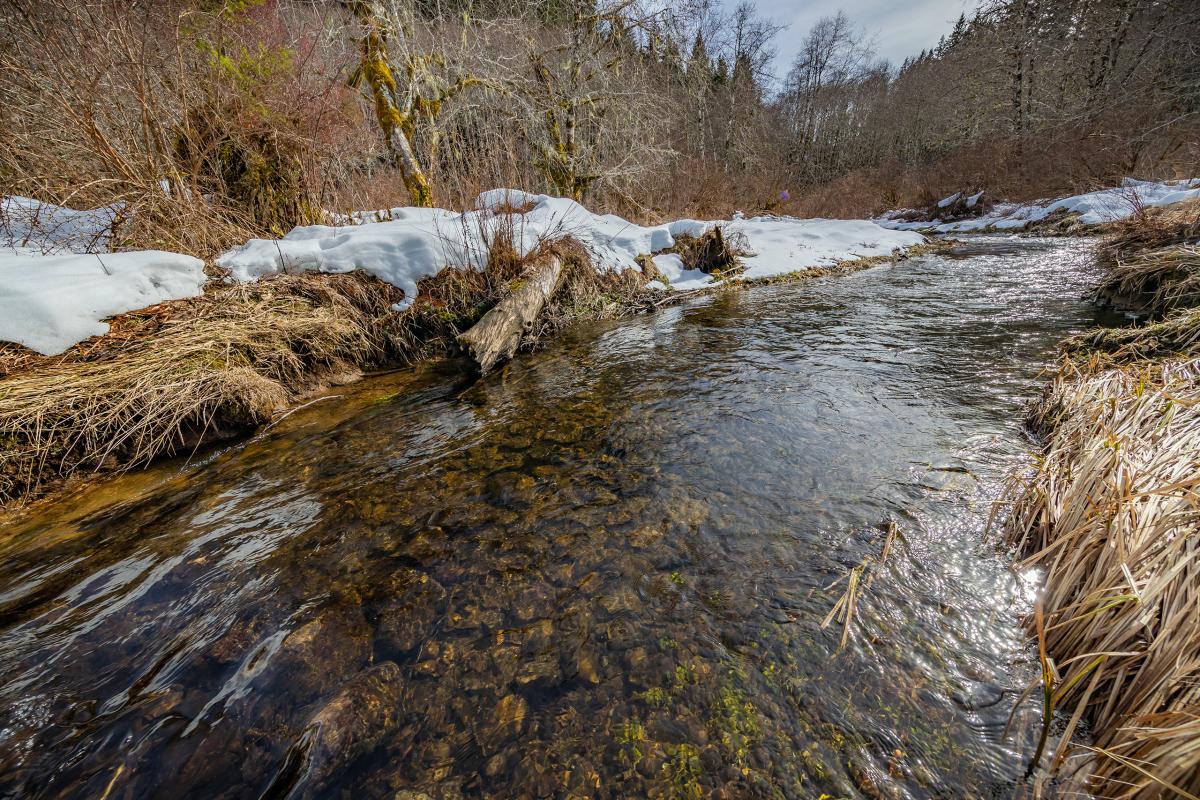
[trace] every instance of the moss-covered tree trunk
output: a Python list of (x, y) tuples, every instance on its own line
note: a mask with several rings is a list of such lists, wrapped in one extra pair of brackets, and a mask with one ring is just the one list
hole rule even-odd
[(434, 203), (432, 186), (415, 153), (411, 140), (414, 128), (410, 115), (403, 110), (397, 95), (397, 85), (388, 62), (387, 42), (389, 30), (385, 15), (377, 0), (342, 0), (343, 4), (359, 23), (362, 29), (360, 42), (362, 61), (354, 76), (356, 85), (365, 85), (370, 94), (388, 151), (399, 170), (413, 205), (420, 207), (432, 207)]

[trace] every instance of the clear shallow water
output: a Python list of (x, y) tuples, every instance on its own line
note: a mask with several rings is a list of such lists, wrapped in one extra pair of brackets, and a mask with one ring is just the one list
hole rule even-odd
[[(406, 799), (471, 797), (1010, 797), (1032, 751), (1041, 717), (1034, 702), (1013, 706), (1036, 672), (1017, 623), (1030, 597), (982, 532), (1001, 478), (1024, 458), (1020, 413), (1062, 336), (1101, 321), (1079, 297), (1089, 284), (1087, 241), (977, 238), (954, 256), (927, 256), (819, 283), (737, 291), (633, 321), (588, 327), (472, 386), (445, 364), (373, 379), (295, 413), (265, 434), (192, 465), (173, 464), (94, 487), (0, 533), (0, 797), (357, 797)], [(879, 554), (890, 522), (901, 534), (861, 595), (845, 649), (839, 623), (820, 628), (855, 566)]]

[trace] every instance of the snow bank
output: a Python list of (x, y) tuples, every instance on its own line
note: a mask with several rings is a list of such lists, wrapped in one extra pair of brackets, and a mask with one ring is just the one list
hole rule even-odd
[(914, 233), (886, 229), (869, 220), (799, 219), (791, 217), (762, 216), (735, 220), (724, 225), (726, 232), (743, 235), (754, 254), (741, 259), (746, 266), (744, 277), (754, 279), (784, 274), (808, 267), (825, 266), (852, 259), (884, 255), (922, 243), (923, 237)]
[(1017, 230), (1045, 219), (1055, 212), (1064, 211), (1079, 215), (1079, 221), (1086, 225), (1102, 224), (1128, 218), (1140, 208), (1164, 206), (1200, 197), (1200, 179), (1159, 182), (1150, 182), (1126, 178), (1121, 186), (1049, 201), (1042, 201), (1026, 204), (997, 204), (992, 211), (980, 217), (951, 222), (929, 221), (905, 222), (895, 218), (904, 212), (891, 212), (876, 220), (879, 225), (896, 230), (929, 230), (938, 233), (972, 232), (986, 229)]
[[(678, 235), (700, 236), (713, 225), (722, 224), (728, 231), (742, 234), (756, 254), (746, 259), (748, 277), (763, 277), (857, 257), (883, 254), (922, 242), (920, 235), (886, 230), (869, 221), (801, 220), (784, 217), (761, 217), (721, 222), (684, 219), (657, 226), (641, 226), (614, 215), (597, 215), (571, 200), (498, 188), (480, 195), (473, 210), (462, 214), (439, 209), (400, 208), (382, 212), (361, 212), (346, 220), (388, 219), (357, 225), (300, 227), (278, 240), (253, 240), (220, 256), (219, 263), (244, 282), (277, 272), (314, 271), (336, 273), (362, 269), (404, 290), (406, 307), (416, 298), (418, 282), (450, 265), (480, 269), (486, 265), (488, 246), (498, 232), (510, 228), (519, 253), (526, 254), (540, 243), (571, 235), (584, 245), (598, 270), (640, 269), (636, 259), (641, 255), (660, 253), (672, 247)], [(655, 262), (676, 289), (693, 288), (711, 283), (713, 277), (684, 269), (679, 259), (662, 255)]]
[[(389, 217), (385, 221), (343, 226), (308, 226), (294, 229), (281, 240), (255, 239), (222, 255), (218, 260), (237, 280), (246, 281), (277, 272), (317, 271), (335, 274), (362, 269), (404, 290), (406, 307), (416, 298), (418, 282), (448, 266), (482, 269), (486, 265), (489, 246), (496, 236), (510, 228), (517, 251), (524, 256), (540, 243), (571, 235), (585, 245), (598, 269), (639, 268), (635, 257), (671, 247), (677, 234), (702, 234), (707, 223), (689, 220), (653, 227), (638, 226), (614, 215), (596, 215), (572, 200), (503, 189), (483, 193), (476, 201), (476, 210), (461, 214), (441, 209), (399, 208), (381, 212), (362, 212), (351, 215), (355, 220)], [(525, 214), (507, 213), (508, 208), (530, 208)]]
[(45, 355), (56, 354), (89, 337), (106, 333), (109, 327), (102, 319), (165, 301), (200, 295), (205, 279), (202, 261), (189, 256), (158, 251), (84, 255), (0, 255), (0, 340), (17, 342)]
[(88, 253), (107, 252), (112, 228), (121, 208), (120, 204), (92, 210), (76, 210), (20, 196), (0, 197), (0, 251), (13, 254)]

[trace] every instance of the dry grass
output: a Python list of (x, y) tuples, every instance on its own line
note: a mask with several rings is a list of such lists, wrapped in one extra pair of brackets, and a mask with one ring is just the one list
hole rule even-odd
[(1107, 277), (1096, 291), (1097, 298), (1106, 303), (1154, 318), (1161, 318), (1172, 310), (1200, 305), (1200, 246), (1181, 244), (1152, 250), (1128, 258), (1120, 258), (1109, 268)]
[(408, 342), (386, 309), (400, 297), (397, 290), (364, 274), (337, 276), (282, 276), (250, 285), (220, 289), (196, 300), (173, 305), (166, 319), (125, 339), (104, 337), (57, 359), (48, 359), (0, 381), (0, 501), (28, 498), (45, 479), (84, 470), (141, 465), (160, 455), (185, 452), (215, 435), (242, 430), (258, 424), (323, 377), (397, 356)]
[(561, 287), (521, 345), (527, 351), (573, 322), (628, 314), (654, 307), (658, 295), (645, 289), (646, 276), (635, 271), (597, 272), (584, 248), (568, 237), (545, 243), (525, 257), (513, 248), (513, 230), (499, 229), (484, 257), (487, 269), (448, 268), (420, 282), (417, 303), (404, 315), (389, 310), (403, 292), (363, 273), (279, 275), (250, 284), (216, 289), (197, 299), (164, 304), (114, 319), (109, 334), (82, 343), (62, 356), (47, 358), (14, 345), (0, 349), (0, 504), (27, 500), (40, 493), (48, 480), (88, 471), (134, 468), (162, 456), (189, 452), (207, 441), (248, 431), (331, 377), (383, 365), (405, 364), (456, 352), (456, 339), (521, 281), (527, 266), (549, 247), (565, 260)]
[(1094, 775), (1088, 788), (1102, 797), (1143, 798), (1189, 797), (1200, 793), (1200, 361), (1192, 359), (1093, 370), (1068, 360), (1031, 413), (1032, 426), (1047, 436), (1045, 454), (1032, 478), (1012, 487), (1012, 514), (1006, 525), (1007, 539), (1028, 555), (1022, 567), (1039, 567), (1045, 574), (1039, 645), (1049, 661), (1046, 687), (1055, 708), (1074, 709), (1052, 764), (1061, 766), (1076, 726), (1086, 712), (1093, 726)]
[(1134, 365), (1150, 359), (1179, 358), (1200, 359), (1200, 308), (1174, 311), (1162, 321), (1141, 327), (1131, 328), (1099, 329), (1074, 337), (1063, 345), (1067, 353), (1077, 358), (1090, 361), (1094, 370), (1101, 366)]
[(522, 345), (522, 350), (531, 350), (575, 322), (583, 320), (597, 320), (629, 316), (650, 310), (666, 303), (681, 301), (686, 292), (672, 292), (668, 298), (661, 297), (659, 293), (648, 291), (645, 285), (650, 276), (630, 269), (619, 271), (599, 271), (594, 268), (589, 253), (574, 240), (566, 239), (553, 245), (564, 265), (559, 290), (550, 299), (536, 324), (527, 334)]
[(1107, 275), (1095, 291), (1096, 298), (1102, 302), (1160, 319), (1172, 310), (1200, 305), (1200, 200), (1162, 208), (1146, 209), (1128, 219), (1111, 225), (1109, 234), (1099, 250), (1099, 259)]
[(727, 232), (719, 225), (711, 228), (698, 238), (682, 234), (675, 237), (675, 243), (669, 251), (678, 254), (685, 268), (699, 270), (707, 274), (723, 276), (733, 276), (745, 270), (740, 257), (751, 252), (748, 242), (744, 236), (737, 232)]
[(1111, 264), (1130, 256), (1173, 245), (1195, 243), (1200, 241), (1200, 200), (1193, 200), (1164, 207), (1146, 208), (1126, 219), (1109, 224), (1109, 233), (1100, 249), (1101, 261)]

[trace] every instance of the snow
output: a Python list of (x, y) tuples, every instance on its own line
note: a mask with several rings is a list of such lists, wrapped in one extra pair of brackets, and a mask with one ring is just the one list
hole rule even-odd
[(56, 354), (89, 337), (107, 333), (109, 327), (102, 319), (166, 301), (200, 295), (205, 279), (202, 261), (189, 256), (159, 251), (142, 251), (123, 253), (55, 255), (0, 254), (0, 340), (17, 342), (45, 355)]
[(736, 220), (724, 225), (727, 232), (744, 236), (754, 254), (742, 258), (746, 270), (742, 277), (753, 279), (775, 276), (810, 267), (832, 265), (845, 260), (884, 255), (922, 243), (925, 239), (919, 234), (887, 229), (869, 220), (803, 219), (775, 216), (761, 216)]
[(112, 227), (122, 208), (119, 204), (91, 210), (76, 210), (20, 196), (0, 197), (0, 252), (14, 254), (107, 252)]
[(222, 255), (218, 261), (236, 280), (249, 281), (278, 272), (313, 271), (336, 273), (362, 269), (404, 290), (403, 309), (416, 298), (418, 282), (448, 266), (481, 269), (486, 265), (489, 244), (500, 234), (510, 231), (517, 251), (524, 256), (542, 243), (571, 235), (583, 245), (598, 270), (640, 269), (638, 255), (659, 254), (654, 261), (676, 290), (713, 284), (712, 276), (684, 269), (679, 257), (664, 253), (682, 235), (697, 237), (716, 224), (743, 236), (755, 254), (744, 259), (747, 277), (764, 277), (863, 256), (886, 254), (924, 241), (920, 235), (888, 230), (869, 221), (801, 220), (788, 217), (747, 217), (736, 213), (731, 221), (679, 220), (657, 226), (642, 226), (614, 215), (596, 215), (573, 200), (498, 188), (479, 195), (472, 210), (461, 214), (441, 209), (398, 208), (379, 212), (356, 212), (341, 221), (384, 220), (354, 225), (310, 226), (295, 229), (279, 240), (255, 239)]
[[(635, 257), (672, 247), (675, 235), (703, 233), (706, 223), (686, 219), (667, 225), (642, 227), (612, 215), (595, 215), (573, 200), (508, 190), (493, 190), (479, 195), (475, 210), (461, 214), (441, 209), (399, 208), (381, 212), (358, 212), (351, 217), (364, 220), (384, 217), (384, 221), (352, 225), (299, 227), (279, 240), (254, 239), (220, 256), (219, 261), (237, 280), (248, 281), (277, 272), (315, 271), (337, 273), (362, 269), (404, 290), (406, 307), (416, 298), (418, 282), (448, 266), (481, 269), (486, 265), (489, 245), (499, 235), (510, 232), (518, 252), (524, 256), (544, 242), (570, 235), (581, 241), (599, 270), (639, 269)], [(529, 208), (528, 213), (507, 213), (502, 208)]]
[(974, 208), (975, 206), (985, 193), (983, 189), (977, 193), (971, 196), (966, 199), (965, 204), (967, 208)]
[(669, 280), (669, 287), (678, 290), (684, 290), (698, 288), (713, 283), (713, 276), (698, 270), (692, 270), (686, 269), (680, 256), (673, 253), (667, 253), (652, 257), (654, 264)]
[[(728, 221), (681, 220), (645, 227), (613, 215), (594, 214), (573, 200), (502, 189), (481, 194), (472, 211), (458, 213), (442, 209), (400, 208), (377, 212), (358, 212), (335, 220), (345, 224), (298, 227), (279, 240), (254, 239), (224, 254), (218, 259), (236, 281), (250, 281), (279, 272), (319, 271), (333, 274), (362, 269), (404, 290), (405, 298), (393, 308), (401, 312), (415, 301), (418, 281), (450, 266), (479, 269), (486, 267), (490, 244), (500, 235), (510, 235), (518, 252), (526, 255), (541, 244), (569, 236), (581, 242), (597, 270), (640, 270), (639, 256), (650, 255), (669, 283), (653, 282), (655, 288), (680, 291), (714, 284), (714, 276), (686, 268), (678, 255), (667, 252), (682, 235), (698, 237), (717, 224), (753, 251), (744, 257), (745, 278), (765, 277), (846, 260), (889, 253), (924, 241), (919, 234), (885, 229), (870, 221), (810, 220), (771, 216), (748, 218), (739, 213)], [(107, 317), (163, 302), (201, 295), (205, 277), (200, 259), (161, 251), (104, 253), (120, 206), (78, 211), (22, 197), (0, 198), (0, 340), (17, 342), (46, 355), (58, 353), (87, 338), (108, 332)]]
[(903, 222), (896, 219), (902, 212), (890, 212), (874, 221), (881, 225), (894, 230), (926, 230), (938, 233), (954, 233), (980, 231), (985, 229), (1016, 230), (1045, 219), (1055, 212), (1064, 211), (1077, 215), (1080, 222), (1085, 225), (1103, 224), (1127, 218), (1141, 208), (1166, 206), (1187, 200), (1200, 198), (1200, 179), (1156, 182), (1126, 178), (1120, 186), (1053, 200), (1046, 200), (1025, 204), (997, 204), (988, 214), (975, 218), (949, 222), (931, 221)]
[(936, 206), (939, 208), (944, 208), (956, 202), (961, 196), (961, 192), (957, 192), (938, 201)]
[(0, 197), (0, 340), (20, 343), (46, 355), (54, 355), (87, 338), (108, 332), (109, 326), (102, 319), (159, 303), (199, 295), (206, 280), (200, 259), (159, 251), (108, 253), (113, 224), (123, 208), (118, 204), (91, 210), (76, 210), (21, 196)]

